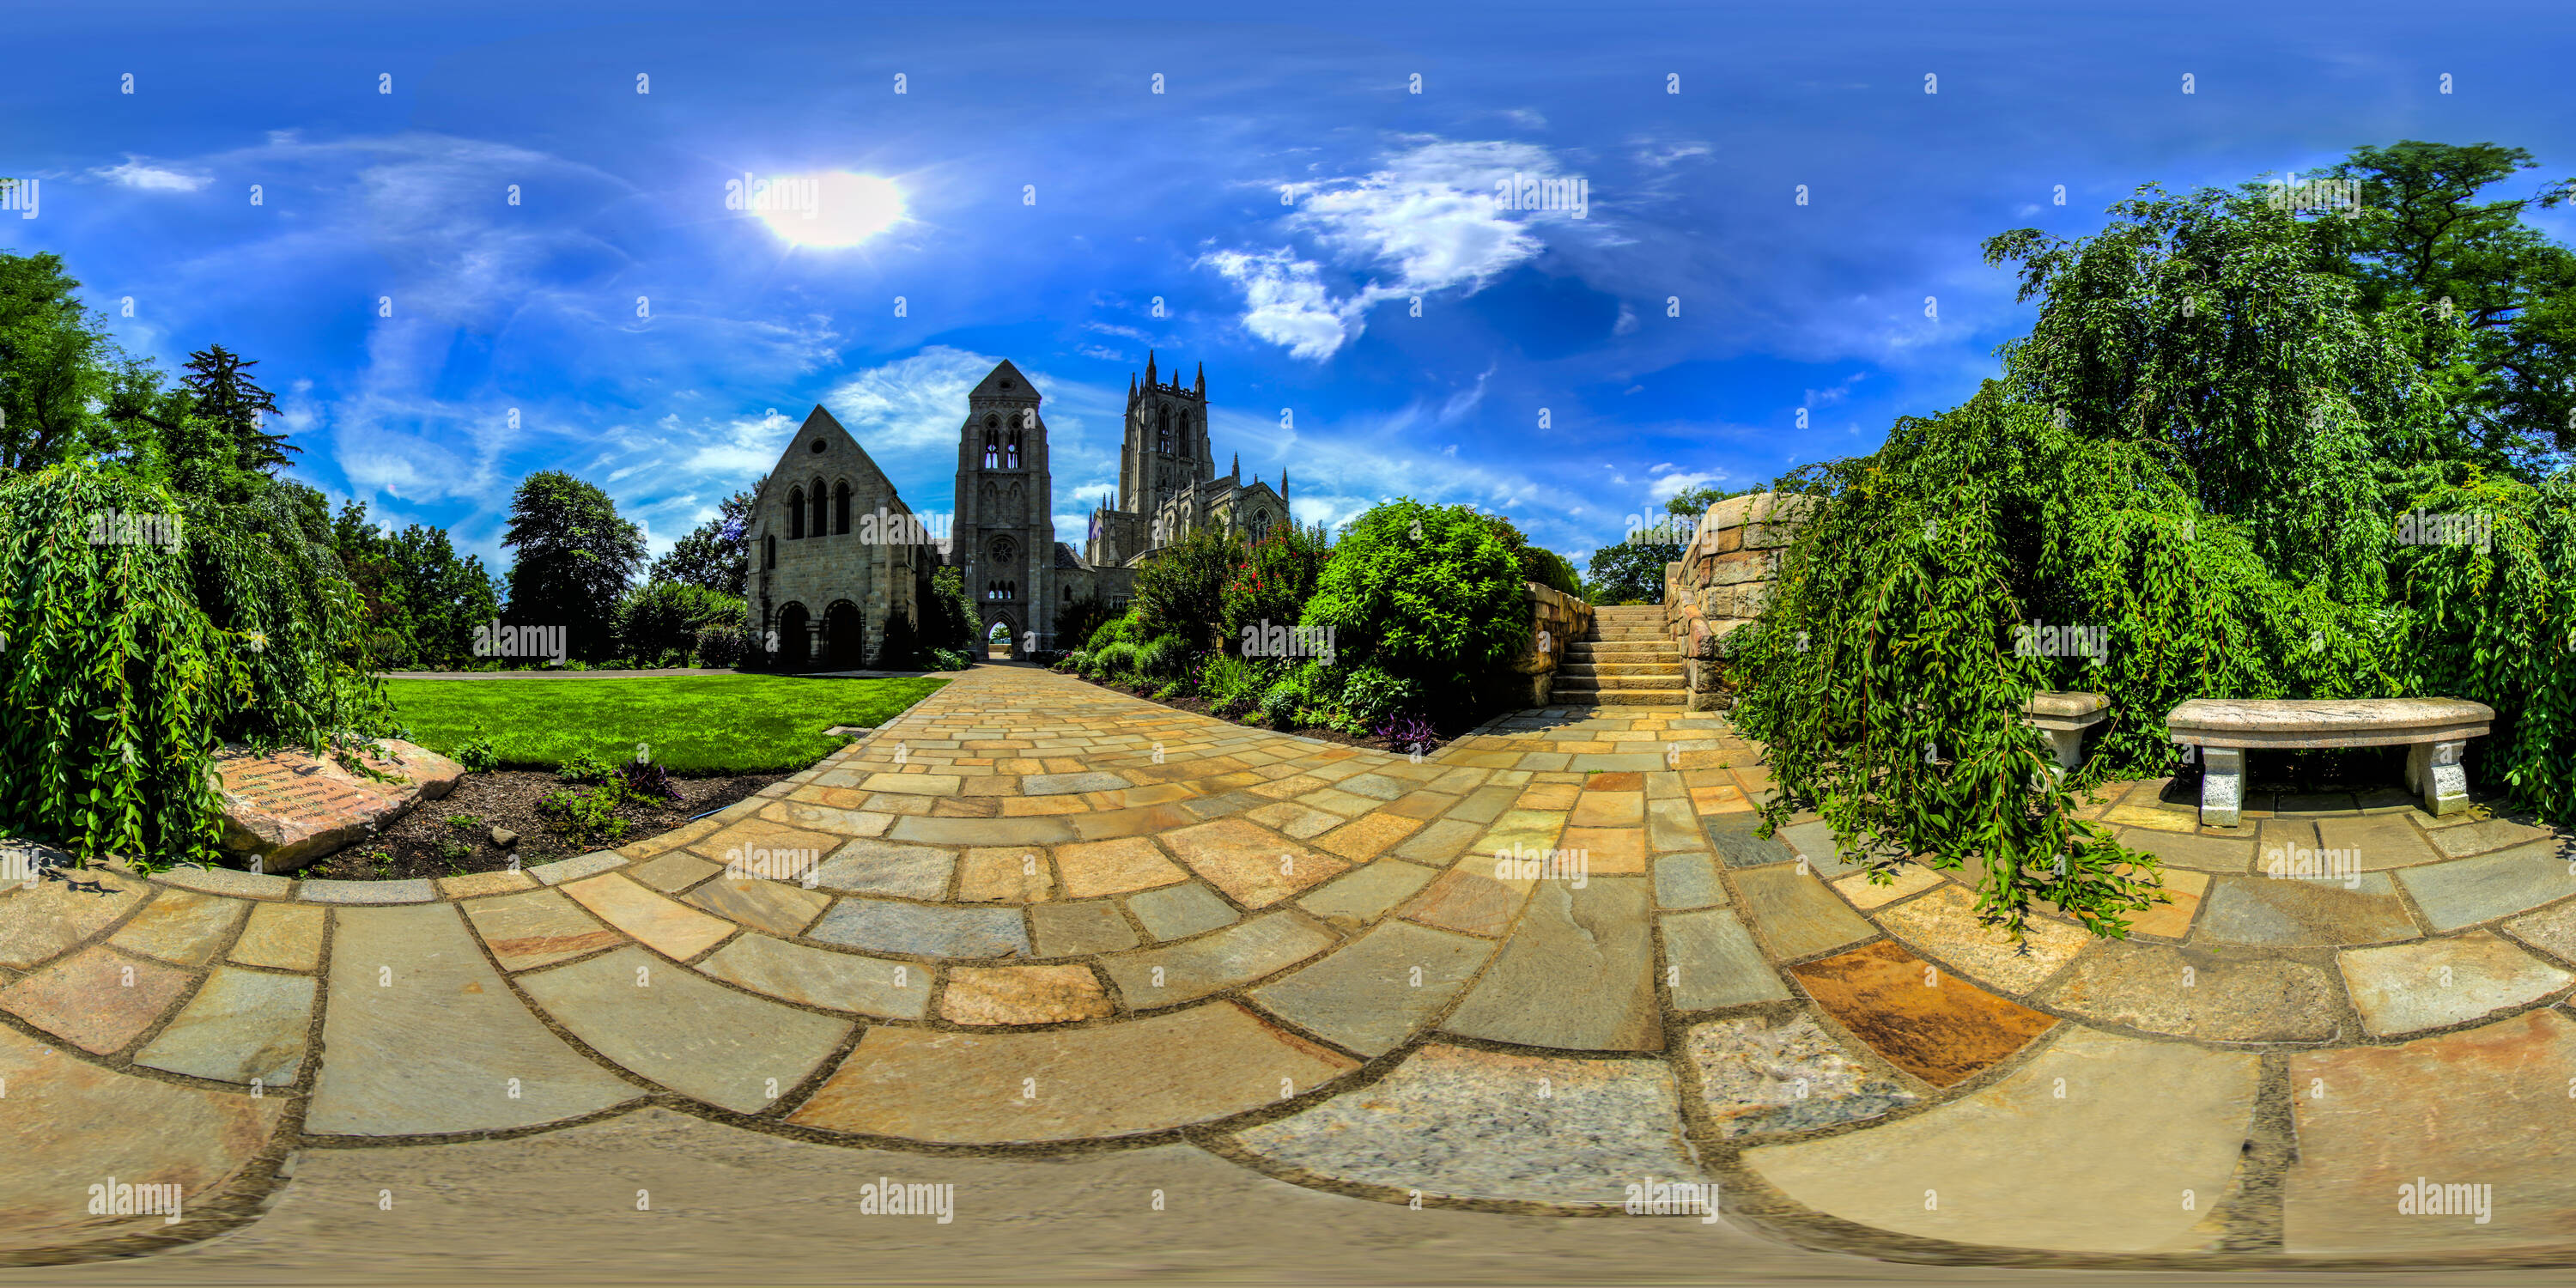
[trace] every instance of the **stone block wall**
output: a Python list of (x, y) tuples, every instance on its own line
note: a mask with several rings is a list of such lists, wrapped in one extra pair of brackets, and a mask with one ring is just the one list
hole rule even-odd
[(1780, 558), (1813, 505), (1810, 497), (1759, 492), (1715, 502), (1702, 517), (1678, 561), (1666, 565), (1664, 600), (1667, 626), (1683, 664), (1690, 710), (1716, 710), (1722, 700), (1715, 682), (1717, 641), (1761, 615), (1778, 575)]
[(1534, 582), (1525, 582), (1525, 590), (1534, 607), (1530, 643), (1512, 667), (1530, 683), (1526, 706), (1543, 707), (1550, 703), (1555, 670), (1563, 659), (1568, 642), (1583, 636), (1590, 628), (1594, 607), (1586, 601)]

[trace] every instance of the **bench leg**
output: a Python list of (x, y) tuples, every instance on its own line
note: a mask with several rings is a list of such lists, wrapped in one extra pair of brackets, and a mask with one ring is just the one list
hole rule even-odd
[(2082, 760), (2081, 750), (2084, 730), (2078, 729), (2066, 730), (2052, 729), (2044, 731), (2049, 740), (2061, 776), (2080, 767)]
[(2410, 744), (2408, 756), (2408, 788), (2420, 794), (2426, 811), (2438, 817), (2459, 812), (2470, 805), (2465, 783), (2465, 770), (2459, 762), (2466, 746), (2464, 741)]
[(2200, 812), (2200, 825), (2214, 827), (2232, 827), (2240, 825), (2243, 794), (2244, 749), (2238, 748), (2201, 746), (2200, 753), (2204, 768), (2203, 794)]

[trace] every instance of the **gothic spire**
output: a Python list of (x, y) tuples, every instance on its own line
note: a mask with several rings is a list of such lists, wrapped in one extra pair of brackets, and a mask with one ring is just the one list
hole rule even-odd
[(1229, 476), (1239, 482), (1240, 478), (1239, 452), (1233, 455)]
[(1149, 358), (1148, 367), (1145, 377), (1145, 384), (1151, 389), (1157, 382), (1157, 369), (1155, 363), (1154, 351), (1149, 347)]
[(1205, 388), (1204, 367), (1203, 360), (1197, 365), (1195, 393), (1203, 401)]

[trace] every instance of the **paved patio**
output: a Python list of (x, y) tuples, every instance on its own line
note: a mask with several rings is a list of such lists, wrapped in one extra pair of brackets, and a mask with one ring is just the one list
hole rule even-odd
[[(1731, 1224), (1808, 1246), (1945, 1262), (2204, 1265), (2563, 1259), (2576, 1244), (2576, 1024), (2562, 1007), (2576, 978), (2576, 877), (2553, 835), (2479, 814), (2437, 821), (2385, 796), (2250, 801), (2245, 827), (2205, 830), (2165, 783), (2124, 784), (2092, 812), (2165, 860), (2172, 900), (2115, 943), (2041, 917), (2020, 953), (1975, 926), (1966, 875), (1910, 869), (1891, 887), (1857, 877), (1815, 823), (1752, 836), (1760, 754), (1715, 717), (1639, 706), (1523, 713), (1418, 761), (1210, 721), (1031, 668), (983, 666), (815, 768), (677, 833), (527, 871), (416, 882), (342, 883), (193, 870), (0, 892), (0, 1133), (0, 1261), (91, 1257), (193, 1240), (255, 1220), (290, 1158), (316, 1147), (405, 1147), (556, 1132), (651, 1108), (818, 1145), (911, 1152), (926, 1173), (959, 1153), (1049, 1155), (1109, 1141), (1187, 1145), (1277, 1181), (1396, 1204), (1568, 1213), (1614, 1210), (1649, 1181), (1714, 1180)], [(88, 1212), (91, 1184), (181, 1184), (184, 1214)], [(814, 884), (727, 875), (762, 858), (816, 863)], [(2399, 1213), (2400, 1184), (2430, 1182), (2430, 1211)]]

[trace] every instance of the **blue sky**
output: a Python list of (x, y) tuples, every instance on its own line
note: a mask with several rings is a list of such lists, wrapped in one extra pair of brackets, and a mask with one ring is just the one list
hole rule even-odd
[[(529, 471), (561, 467), (606, 488), (662, 550), (767, 467), (817, 401), (846, 422), (917, 510), (948, 509), (965, 389), (1007, 356), (1047, 395), (1060, 538), (1079, 543), (1087, 505), (1113, 487), (1124, 384), (1147, 358), (1207, 368), (1216, 450), (1266, 479), (1290, 470), (1299, 519), (1338, 521), (1393, 493), (1494, 507), (1577, 559), (1683, 485), (1763, 483), (1794, 463), (1874, 449), (1893, 418), (1961, 402), (2031, 316), (1976, 243), (2014, 226), (2081, 235), (2140, 182), (2187, 188), (2327, 165), (2356, 145), (2410, 138), (2522, 145), (2544, 162), (2525, 187), (2576, 171), (2564, 83), (2576, 46), (2562, 7), (2161, 4), (1802, 5), (1767, 14), (1708, 5), (769, 5), (760, 13), (646, 3), (499, 6), (467, 1), (355, 15), (345, 5), (69, 6), (11, 16), (16, 52), (0, 85), (0, 172), (42, 179), (39, 217), (0, 214), (0, 249), (59, 252), (126, 346), (172, 369), (209, 342), (255, 357), (302, 455), (296, 476), (397, 520), (439, 523), (494, 565), (512, 486)], [(836, 172), (891, 179), (903, 217), (854, 246), (820, 247), (795, 221), (726, 209), (726, 181)], [(1583, 181), (1584, 211), (1498, 209), (1495, 185), (1511, 175)]]

